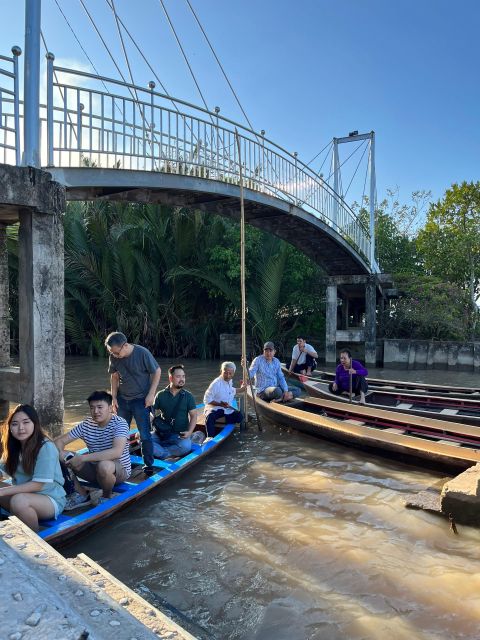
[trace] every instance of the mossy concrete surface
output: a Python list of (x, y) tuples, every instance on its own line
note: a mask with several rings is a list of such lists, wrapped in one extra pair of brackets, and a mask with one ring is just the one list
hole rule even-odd
[(449, 516), (451, 515), (456, 523), (471, 525), (476, 526), (480, 526), (480, 464), (477, 464), (444, 484), (441, 494), (441, 506), (442, 512)]
[(148, 640), (156, 638), (175, 640), (195, 640), (194, 637), (83, 554), (72, 560), (66, 559), (16, 518), (0, 522), (0, 636), (2, 640), (112, 640)]

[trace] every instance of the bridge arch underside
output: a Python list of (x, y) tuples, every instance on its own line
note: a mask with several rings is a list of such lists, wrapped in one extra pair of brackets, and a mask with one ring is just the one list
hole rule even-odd
[[(45, 169), (52, 174), (53, 179), (67, 186), (67, 200), (85, 201), (97, 199), (115, 201), (160, 204), (193, 208), (240, 220), (240, 189), (238, 185), (189, 176), (116, 169), (82, 168), (71, 168), (65, 169), (49, 167)], [(292, 244), (325, 270), (330, 275), (345, 275), (370, 274), (371, 270), (362, 256), (337, 232), (310, 212), (279, 198), (244, 187), (245, 222), (273, 234)]]

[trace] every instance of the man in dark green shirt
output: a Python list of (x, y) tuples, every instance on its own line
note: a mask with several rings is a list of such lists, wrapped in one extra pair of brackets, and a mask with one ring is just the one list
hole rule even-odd
[(153, 407), (154, 416), (153, 421), (154, 432), (152, 436), (154, 456), (160, 459), (164, 459), (173, 456), (177, 457), (187, 455), (191, 450), (191, 442), (190, 437), (195, 428), (197, 420), (197, 413), (195, 400), (192, 394), (184, 389), (185, 383), (185, 373), (183, 365), (175, 365), (169, 368), (169, 385), (155, 396)]

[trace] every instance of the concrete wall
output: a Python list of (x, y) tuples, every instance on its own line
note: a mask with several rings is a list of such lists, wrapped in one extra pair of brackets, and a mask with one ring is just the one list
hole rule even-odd
[(402, 369), (439, 369), (480, 372), (480, 342), (474, 342), (466, 343), (413, 340), (385, 339), (384, 344), (384, 354), (383, 363), (385, 368)]
[[(242, 349), (241, 346), (241, 334), (220, 334), (219, 340), (220, 359), (232, 358), (240, 358)], [(247, 335), (247, 356), (252, 353), (253, 345), (252, 341)]]

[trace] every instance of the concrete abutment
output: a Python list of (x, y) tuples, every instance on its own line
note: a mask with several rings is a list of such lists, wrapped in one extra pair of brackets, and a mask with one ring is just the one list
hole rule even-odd
[[(52, 435), (59, 435), (63, 421), (63, 390), (65, 365), (64, 346), (64, 264), (63, 217), (66, 206), (64, 186), (52, 181), (49, 173), (30, 167), (16, 167), (0, 164), (0, 272), (7, 276), (0, 286), (0, 336), (6, 338), (0, 352), (0, 410), (5, 409), (7, 401), (33, 404), (38, 411), (42, 426)], [(8, 271), (6, 241), (6, 226), (19, 223), (18, 244), (19, 367), (10, 367), (9, 328)]]
[(377, 303), (382, 307), (386, 298), (386, 287), (391, 285), (391, 277), (385, 273), (373, 275), (331, 276), (325, 279), (326, 291), (326, 332), (325, 355), (326, 365), (334, 365), (338, 359), (337, 345), (351, 347), (352, 344), (364, 343), (365, 351), (364, 358), (366, 365), (377, 366)]

